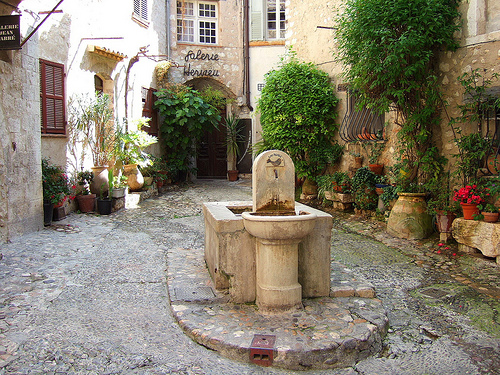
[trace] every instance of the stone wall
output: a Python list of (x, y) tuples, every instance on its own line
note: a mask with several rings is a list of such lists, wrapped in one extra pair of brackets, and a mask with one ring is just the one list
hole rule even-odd
[[(43, 227), (43, 218), (41, 176), (40, 131), (39, 114), (38, 62), (37, 58), (38, 50), (36, 39), (32, 39), (24, 45), (21, 50), (0, 52), (0, 204), (0, 241), (3, 242), (27, 232), (38, 230)], [(0, 11), (4, 14), (9, 14), (13, 9), (0, 5)]]
[[(464, 22), (462, 31), (458, 36), (461, 41), (461, 47), (456, 52), (443, 54), (440, 59), (439, 74), (442, 84), (443, 93), (449, 105), (443, 116), (443, 120), (440, 128), (435, 130), (435, 136), (438, 147), (445, 154), (453, 165), (453, 159), (451, 155), (457, 152), (453, 142), (453, 135), (448, 124), (448, 115), (457, 116), (457, 110), (456, 105), (462, 102), (462, 91), (458, 84), (457, 79), (460, 75), (475, 68), (486, 69), (489, 75), (493, 72), (500, 73), (500, 5), (496, 2), (484, 0), (472, 0), (461, 5), (461, 10)], [(311, 0), (306, 2), (289, 2), (287, 15), (288, 23), (287, 45), (292, 46), (302, 60), (312, 62), (331, 76), (332, 84), (338, 88), (343, 82), (341, 74), (343, 69), (341, 65), (335, 61), (336, 46), (334, 36), (335, 18), (342, 10), (344, 0)], [(386, 129), (388, 141), (380, 161), (387, 165), (392, 165), (396, 159), (396, 137), (399, 127), (394, 124), (394, 114), (388, 113), (385, 120), (389, 123)], [(352, 157), (347, 152), (354, 151), (366, 155), (366, 153), (358, 144), (348, 143), (340, 168), (344, 170), (348, 169), (352, 162)], [(339, 113), (338, 122), (340, 123), (346, 112), (346, 90), (338, 90), (337, 95), (340, 100), (338, 108)], [(314, 9), (315, 17), (304, 17), (304, 15)]]

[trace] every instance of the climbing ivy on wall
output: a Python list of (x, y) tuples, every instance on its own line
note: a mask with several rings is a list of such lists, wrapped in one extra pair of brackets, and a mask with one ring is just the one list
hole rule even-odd
[(338, 127), (335, 121), (337, 115), (336, 106), (338, 102), (328, 74), (320, 70), (314, 64), (299, 61), (294, 53), (290, 52), (281, 62), (279, 68), (271, 71), (265, 76), (265, 85), (258, 103), (258, 109), (261, 115), (262, 134), (266, 149), (278, 149), (288, 152), (294, 162), (298, 176), (314, 178), (322, 173), (328, 163), (335, 162), (342, 156), (343, 147), (332, 141), (334, 134)]
[(396, 111), (397, 116), (396, 123), (401, 126), (398, 136), (400, 142), (399, 153), (404, 185), (423, 183), (441, 170), (443, 163), (436, 148), (432, 143), (432, 128), (439, 125), (440, 119), (439, 114), (442, 104), (436, 72), (437, 58), (440, 52), (446, 50), (454, 50), (459, 46), (453, 35), (460, 29), (459, 0), (347, 0), (345, 11), (339, 18), (337, 34), (339, 57), (346, 68), (344, 76), (351, 86), (352, 91), (356, 93), (361, 104), (383, 113), (391, 109)]
[(196, 154), (196, 144), (201, 138), (205, 131), (215, 128), (221, 117), (218, 110), (202, 98), (198, 91), (183, 85), (172, 85), (155, 93), (158, 99), (155, 104), (163, 120), (160, 126), (161, 139), (170, 171), (174, 176), (179, 172), (186, 172), (191, 170), (192, 159)]

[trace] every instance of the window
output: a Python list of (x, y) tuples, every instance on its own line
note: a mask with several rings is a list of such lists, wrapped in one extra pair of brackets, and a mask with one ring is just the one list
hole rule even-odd
[(65, 102), (64, 71), (64, 65), (42, 60), (40, 60), (40, 92), (41, 120), (42, 134), (65, 134)]
[(286, 27), (285, 8), (285, 0), (251, 0), (251, 40), (280, 40), (285, 38)]
[(377, 114), (368, 108), (357, 109), (356, 104), (356, 97), (348, 90), (347, 105), (347, 110), (341, 125), (339, 132), (341, 139), (347, 142), (354, 141), (381, 140), (385, 138), (384, 129), (384, 116)]
[(177, 1), (177, 41), (182, 42), (206, 44), (217, 44), (217, 8), (215, 3), (199, 2), (193, 2)]
[(145, 117), (150, 118), (150, 121), (148, 123), (148, 127), (144, 130), (149, 134), (154, 136), (158, 136), (159, 131), (158, 130), (158, 111), (154, 107), (154, 103), (157, 99), (154, 93), (158, 90), (151, 88), (146, 88), (142, 87), (142, 103), (143, 107), (142, 116)]
[(142, 23), (147, 24), (149, 23), (148, 16), (148, 7), (147, 0), (134, 0), (134, 6), (133, 17)]

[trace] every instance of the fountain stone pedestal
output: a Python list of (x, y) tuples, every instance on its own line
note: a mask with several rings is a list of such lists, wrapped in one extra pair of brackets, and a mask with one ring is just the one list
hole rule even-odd
[(299, 258), (298, 245), (314, 229), (316, 222), (316, 215), (306, 210), (296, 213), (294, 197), (295, 193), (295, 170), (293, 162), (286, 153), (276, 150), (270, 150), (259, 155), (253, 163), (252, 183), (253, 203), (253, 212), (242, 212), (244, 227), (256, 240), (256, 302), (262, 312), (278, 312), (287, 311), (302, 304), (302, 286), (298, 283)]

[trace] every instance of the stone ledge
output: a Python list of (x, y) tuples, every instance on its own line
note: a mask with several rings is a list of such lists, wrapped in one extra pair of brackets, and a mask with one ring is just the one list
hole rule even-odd
[(458, 243), (460, 251), (473, 252), (477, 249), (485, 256), (490, 257), (495, 257), (497, 264), (500, 264), (500, 222), (494, 223), (489, 223), (481, 221), (471, 220), (466, 220), (462, 218), (458, 218), (453, 221), (452, 228), (452, 232), (453, 236)]

